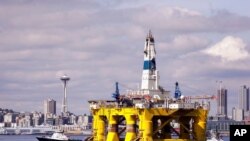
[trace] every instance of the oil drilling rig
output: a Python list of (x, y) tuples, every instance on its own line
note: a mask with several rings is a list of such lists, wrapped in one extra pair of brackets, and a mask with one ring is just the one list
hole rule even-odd
[[(115, 92), (111, 95), (115, 100), (89, 100), (90, 109), (93, 116), (93, 127), (92, 136), (85, 140), (100, 141), (206, 141), (206, 123), (210, 105), (206, 102), (192, 102), (196, 98), (204, 98), (210, 99), (210, 97), (184, 97), (180, 90), (178, 82), (176, 81), (174, 97), (171, 97), (170, 92), (166, 90), (161, 86), (159, 84), (160, 77), (159, 72), (156, 68), (156, 58), (155, 41), (151, 32), (149, 32), (146, 38), (143, 54), (144, 54), (143, 70), (142, 73), (141, 88), (137, 90), (129, 91), (125, 93), (120, 93), (119, 88), (119, 83), (115, 82)], [(180, 125), (177, 127), (174, 125)]]

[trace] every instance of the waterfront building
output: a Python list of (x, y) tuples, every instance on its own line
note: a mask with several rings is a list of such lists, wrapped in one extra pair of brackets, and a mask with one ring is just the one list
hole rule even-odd
[(239, 100), (239, 108), (244, 110), (244, 112), (250, 111), (249, 110), (249, 88), (246, 87), (246, 85), (244, 85), (240, 87)]
[(33, 119), (33, 124), (34, 126), (38, 126), (42, 124), (44, 122), (43, 118), (44, 120), (44, 115), (40, 112), (33, 112), (33, 117), (32, 121)]
[(4, 114), (0, 112), (0, 123), (2, 123), (4, 119)]
[(69, 116), (65, 117), (67, 116), (57, 115), (54, 119), (54, 125), (57, 125), (55, 126), (60, 125), (65, 125), (70, 124), (70, 120)]
[(243, 121), (238, 121), (226, 119), (222, 120), (223, 119), (213, 118), (209, 118), (207, 122), (207, 130), (212, 130), (216, 131), (216, 130), (222, 135), (229, 135), (230, 127), (230, 125), (245, 125), (245, 122)]
[(85, 115), (79, 115), (77, 120), (77, 124), (81, 126), (82, 126), (83, 129), (91, 129), (92, 128), (93, 116), (92, 115), (88, 115), (84, 114)]
[(33, 126), (33, 123), (32, 118), (33, 118), (31, 113), (29, 113), (25, 112), (27, 113), (22, 113), (18, 116), (17, 120), (18, 118), (17, 126), (22, 127), (28, 127)]
[(53, 117), (56, 113), (56, 101), (52, 99), (48, 99), (44, 101), (44, 121), (48, 120), (46, 119), (49, 118), (53, 118)]
[(83, 120), (83, 128), (86, 129), (91, 129), (92, 128), (93, 116), (89, 115), (84, 115)]
[(33, 126), (33, 120), (32, 122), (33, 116), (31, 113), (25, 113), (25, 118), (24, 116), (25, 120), (25, 127), (28, 127)]
[(242, 121), (244, 118), (244, 110), (242, 109), (233, 107), (232, 112), (232, 119), (236, 121)]
[(83, 115), (79, 115), (77, 118), (77, 125), (82, 125), (83, 123), (83, 118), (84, 116)]
[(4, 121), (5, 127), (12, 127), (14, 122), (15, 124), (16, 122), (16, 118), (18, 115), (18, 113), (8, 113), (4, 115)]
[(7, 123), (15, 122), (15, 118), (17, 118), (12, 114), (14, 113), (8, 113), (4, 115), (4, 122)]
[(59, 115), (58, 114), (55, 118), (55, 125), (54, 123), (55, 126), (62, 125), (63, 124), (62, 117)]
[(221, 88), (217, 91), (217, 116), (222, 117), (227, 117), (227, 89), (223, 88), (219, 87)]
[(53, 117), (49, 117), (45, 119), (47, 120), (44, 122), (48, 125), (55, 125), (55, 119)]
[(78, 124), (77, 123), (77, 116), (73, 114), (72, 113), (69, 117), (69, 124), (74, 125)]
[(248, 112), (244, 112), (244, 120), (246, 124), (250, 125), (250, 111), (246, 111)]

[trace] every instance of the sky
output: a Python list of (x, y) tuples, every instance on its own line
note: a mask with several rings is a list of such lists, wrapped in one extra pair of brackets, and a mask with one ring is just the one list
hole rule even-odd
[[(146, 36), (150, 29), (155, 39), (157, 68), (160, 74), (160, 85), (174, 94), (175, 82), (179, 82), (181, 93), (186, 96), (207, 95), (215, 95), (220, 85), (228, 90), (228, 111), (230, 115), (232, 107), (237, 107), (239, 91), (242, 85), (250, 86), (250, 11), (249, 7), (250, 1), (220, 0), (209, 0), (205, 1), (195, 0), (161, 0), (155, 1), (145, 0), (38, 0), (0, 0), (0, 107), (21, 111), (38, 111), (43, 112), (43, 101), (49, 98), (57, 100), (57, 112), (61, 112), (61, 107), (63, 95), (63, 84), (59, 77), (65, 74), (70, 77), (67, 92), (69, 111), (78, 114), (89, 113), (88, 100), (105, 99), (112, 99), (111, 95), (115, 90), (115, 82), (119, 82), (121, 93), (129, 89), (135, 90), (140, 86), (142, 73), (144, 44)], [(211, 113), (216, 113), (216, 101), (212, 100)]]

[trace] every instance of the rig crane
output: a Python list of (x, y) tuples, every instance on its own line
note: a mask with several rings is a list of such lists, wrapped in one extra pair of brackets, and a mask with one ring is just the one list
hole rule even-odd
[(208, 99), (206, 100), (210, 99), (212, 100), (216, 99), (216, 96), (214, 95), (199, 95), (197, 96), (186, 96), (186, 98), (191, 99)]

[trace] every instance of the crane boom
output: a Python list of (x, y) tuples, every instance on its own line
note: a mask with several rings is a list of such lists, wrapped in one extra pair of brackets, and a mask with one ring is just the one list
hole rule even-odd
[(186, 96), (187, 99), (209, 99), (213, 100), (217, 98), (216, 97), (215, 95), (200, 95), (196, 96)]

